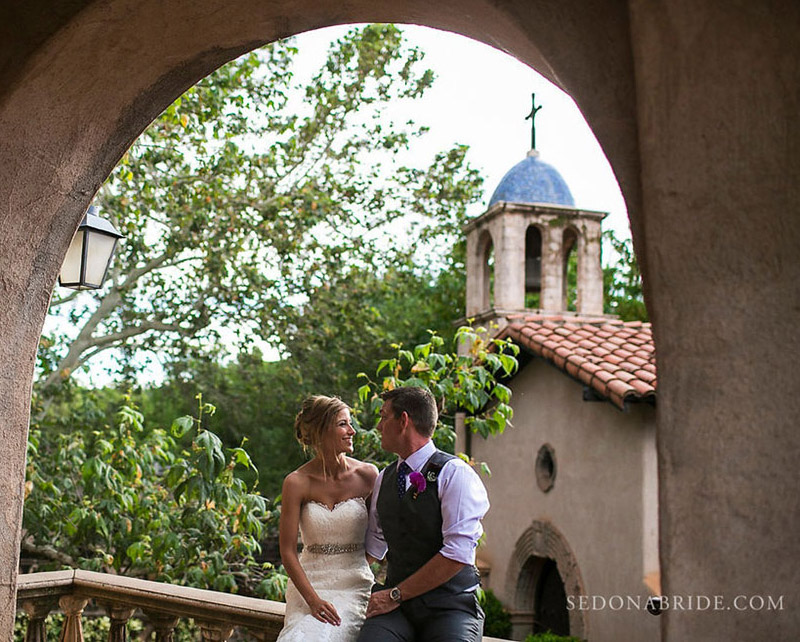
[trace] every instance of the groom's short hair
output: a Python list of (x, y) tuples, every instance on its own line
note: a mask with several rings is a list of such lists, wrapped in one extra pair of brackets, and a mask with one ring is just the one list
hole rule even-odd
[(426, 437), (431, 437), (438, 421), (438, 413), (436, 401), (432, 395), (427, 389), (418, 387), (399, 387), (382, 393), (381, 398), (385, 401), (390, 401), (396, 419), (405, 411), (413, 423), (418, 433)]

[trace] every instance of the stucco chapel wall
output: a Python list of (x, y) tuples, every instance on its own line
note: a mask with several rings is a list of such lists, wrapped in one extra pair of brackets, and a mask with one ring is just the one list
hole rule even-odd
[[(650, 497), (644, 498), (646, 450), (654, 448), (654, 409), (636, 407), (630, 413), (622, 413), (607, 403), (582, 402), (582, 386), (542, 360), (534, 359), (511, 381), (514, 428), (488, 440), (473, 438), (472, 456), (489, 464), (493, 475), (483, 479), (490, 494), (491, 508), (484, 520), (485, 544), (480, 555), (491, 563), (490, 587), (507, 606), (513, 606), (516, 577), (521, 569), (508, 567), (518, 541), (535, 519), (550, 522), (567, 541), (579, 567), (586, 594), (609, 597), (613, 595), (648, 596), (643, 577), (654, 569), (645, 567), (646, 546), (654, 546), (657, 537), (652, 512), (646, 524), (645, 500), (652, 509), (657, 502), (656, 488), (650, 485)], [(585, 612), (589, 640), (659, 640), (659, 620), (646, 612), (605, 610)], [(554, 487), (545, 494), (537, 485), (534, 466), (539, 448), (548, 442), (555, 451), (557, 469)]]

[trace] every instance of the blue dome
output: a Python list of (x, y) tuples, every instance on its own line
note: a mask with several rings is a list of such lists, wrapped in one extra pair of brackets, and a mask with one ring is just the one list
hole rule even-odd
[(489, 202), (489, 207), (500, 201), (519, 203), (538, 203), (551, 204), (574, 207), (574, 201), (571, 193), (565, 181), (556, 169), (538, 158), (539, 154), (534, 150), (529, 153), (527, 157), (512, 168), (503, 178), (494, 192)]

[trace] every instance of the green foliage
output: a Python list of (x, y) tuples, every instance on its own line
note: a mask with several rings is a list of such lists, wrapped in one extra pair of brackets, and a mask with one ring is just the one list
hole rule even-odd
[[(519, 366), (516, 357), (520, 349), (508, 340), (488, 338), (487, 329), (462, 326), (455, 333), (454, 346), (462, 346), (464, 354), (448, 351), (441, 337), (433, 332), (428, 341), (409, 350), (398, 344), (394, 344), (395, 356), (379, 360), (374, 379), (366, 373), (360, 373), (362, 384), (358, 391), (363, 426), (368, 427), (376, 424), (382, 402), (379, 396), (382, 391), (402, 386), (420, 386), (428, 389), (437, 400), (440, 412), (435, 438), (437, 447), (453, 452), (455, 416), (458, 412), (466, 413), (465, 425), (467, 429), (486, 438), (490, 435), (502, 433), (511, 421), (513, 412), (509, 404), (512, 391), (499, 380), (513, 374)], [(356, 439), (361, 456), (368, 460), (381, 462), (375, 449), (376, 437), (361, 433)]]
[(196, 415), (175, 418), (169, 430), (147, 427), (142, 414), (129, 402), (120, 408), (112, 425), (101, 431), (75, 429), (68, 433), (33, 429), (29, 438), (23, 530), (23, 553), (38, 558), (37, 570), (74, 567), (230, 592), (263, 593), (274, 588), (270, 577), (276, 572), (255, 562), (260, 540), (272, 524), (272, 513), (265, 499), (250, 490), (241, 478), (241, 471), (256, 472), (244, 447), (225, 449), (216, 434), (202, 427), (216, 410), (198, 395)]
[[(219, 337), (234, 335), (245, 348), (256, 334), (284, 351), (293, 339), (297, 320), (323, 286), (341, 278), (349, 268), (382, 277), (394, 267), (414, 263), (445, 269), (447, 252), (439, 252), (441, 238), (452, 244), (459, 236), (467, 205), (479, 199), (481, 179), (466, 163), (463, 145), (437, 154), (428, 168), (402, 165), (398, 160), (427, 129), (411, 122), (395, 125), (382, 114), (388, 105), (417, 98), (431, 85), (433, 73), (421, 66), (423, 54), (405, 44), (400, 30), (390, 24), (355, 28), (330, 46), (327, 60), (305, 85), (295, 79), (293, 63), (297, 52), (291, 40), (277, 42), (232, 61), (198, 83), (172, 104), (135, 142), (98, 193), (95, 202), (124, 234), (104, 290), (86, 294), (56, 292), (51, 311), (64, 310), (77, 337), (55, 334), (42, 343), (39, 387), (45, 391), (65, 382), (77, 368), (107, 350), (118, 350), (121, 375), (134, 375), (133, 357), (157, 353), (161, 362), (195, 357), (204, 358), (220, 349)], [(406, 235), (395, 234), (401, 219)]]
[(364, 269), (350, 268), (315, 290), (308, 303), (296, 312), (285, 341), (289, 354), (278, 362), (267, 362), (259, 350), (240, 353), (237, 359), (225, 365), (203, 359), (190, 359), (174, 362), (168, 382), (158, 387), (141, 391), (141, 405), (147, 416), (159, 423), (171, 422), (171, 417), (191, 411), (197, 389), (203, 389), (218, 405), (218, 433), (227, 446), (238, 445), (244, 437), (248, 439), (248, 451), (261, 473), (259, 489), (268, 496), (276, 496), (287, 473), (303, 463), (306, 456), (294, 437), (293, 420), (303, 398), (321, 392), (337, 395), (349, 402), (357, 398), (358, 372), (369, 371), (390, 349), (393, 342), (415, 345), (425, 341), (429, 335), (422, 328), (432, 328), (451, 342), (455, 330), (450, 321), (463, 307), (464, 271), (446, 271), (434, 276), (423, 272), (418, 273), (409, 268), (394, 267), (381, 276)]
[(603, 238), (620, 258), (618, 262), (603, 267), (604, 297), (604, 312), (608, 314), (616, 314), (624, 321), (648, 321), (649, 317), (644, 302), (641, 274), (634, 252), (631, 239), (619, 239), (612, 230), (603, 231)]
[[(88, 617), (84, 616), (82, 620), (83, 638), (84, 642), (107, 642), (109, 638), (110, 622), (109, 617)], [(173, 642), (196, 642), (200, 637), (200, 628), (192, 619), (180, 619), (173, 633)], [(45, 627), (48, 634), (48, 639), (55, 639), (55, 635), (62, 630), (65, 617), (62, 613), (52, 613), (45, 619)], [(13, 641), (18, 642), (24, 642), (28, 624), (28, 615), (19, 611), (16, 615)], [(138, 617), (132, 617), (127, 624), (127, 632), (131, 640), (139, 640), (145, 630), (145, 624)]]
[(533, 634), (527, 636), (524, 642), (585, 642), (581, 639), (573, 636), (561, 636), (548, 631), (548, 632)]
[(566, 278), (566, 309), (569, 311), (577, 311), (577, 297), (578, 289), (577, 285), (578, 279), (578, 266), (577, 249), (574, 245), (568, 255), (565, 278)]
[(484, 629), (483, 636), (505, 639), (510, 638), (512, 628), (510, 614), (491, 590), (481, 591), (480, 600), (481, 606), (485, 614)]

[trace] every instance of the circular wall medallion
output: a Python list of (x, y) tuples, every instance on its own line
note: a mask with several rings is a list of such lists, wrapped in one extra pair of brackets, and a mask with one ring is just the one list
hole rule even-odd
[(545, 443), (538, 451), (535, 468), (537, 484), (543, 492), (547, 492), (552, 489), (556, 476), (557, 470), (555, 454), (553, 447), (549, 444)]

